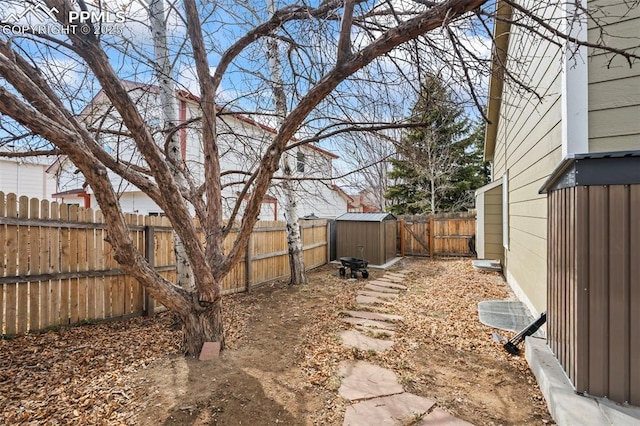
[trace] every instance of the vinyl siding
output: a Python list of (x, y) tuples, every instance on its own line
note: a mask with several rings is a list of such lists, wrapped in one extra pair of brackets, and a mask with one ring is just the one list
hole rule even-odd
[[(512, 27), (509, 54), (519, 59), (519, 63), (510, 62), (509, 67), (537, 92), (541, 98), (518, 89), (512, 84), (505, 84), (494, 158), (494, 179), (499, 179), (508, 169), (508, 180), (509, 246), (505, 251), (505, 276), (519, 297), (536, 313), (546, 310), (546, 248), (547, 244), (546, 223), (547, 216), (546, 197), (537, 193), (539, 189), (561, 160), (561, 107), (561, 71), (560, 50), (555, 46), (535, 38), (518, 27)], [(560, 13), (554, 8), (549, 8), (546, 14), (549, 18)]]
[[(272, 141), (274, 133), (248, 122), (248, 118), (224, 113), (216, 121), (221, 170), (249, 171), (255, 170)], [(312, 213), (320, 217), (335, 217), (347, 211), (346, 201), (338, 193), (327, 188), (326, 182), (306, 181), (296, 181), (298, 196), (298, 214), (304, 216)], [(301, 146), (287, 152), (295, 177), (300, 176), (330, 179), (332, 172), (332, 156), (308, 146)], [(185, 161), (192, 183), (197, 186), (204, 184), (205, 173), (201, 121), (196, 121), (177, 134), (184, 146)], [(119, 196), (124, 211), (142, 214), (161, 211), (157, 205), (137, 188), (110, 171), (110, 179)], [(109, 148), (112, 154), (131, 163), (146, 166), (145, 162), (130, 139), (122, 138), (119, 142), (117, 137), (105, 134), (101, 139), (102, 143)], [(223, 216), (228, 217), (234, 209), (238, 196), (238, 192), (242, 190), (244, 174), (231, 172), (221, 179), (224, 186), (222, 196)], [(141, 106), (141, 111), (148, 122), (156, 122), (161, 110), (157, 107), (157, 94), (143, 89), (135, 89), (130, 92)], [(59, 191), (81, 188), (84, 183), (83, 175), (75, 173), (76, 168), (68, 160), (60, 172)], [(102, 92), (85, 115), (88, 121), (99, 121), (110, 104)], [(187, 121), (198, 117), (202, 114), (198, 104), (189, 100), (180, 100), (180, 112)], [(284, 198), (277, 187), (278, 180), (274, 180), (274, 184), (268, 194), (278, 199), (277, 218), (284, 219)], [(116, 112), (111, 112), (102, 127), (122, 131), (122, 121)], [(265, 201), (261, 207), (260, 219), (274, 220), (276, 206)], [(305, 156), (305, 169), (303, 173), (296, 172), (297, 154), (300, 150)], [(157, 142), (162, 145), (164, 141), (158, 133)], [(91, 205), (97, 207), (94, 196)]]
[[(632, 68), (624, 58), (607, 53), (591, 50), (588, 64), (589, 70), (589, 152), (599, 152), (640, 149), (640, 61), (636, 60)], [(592, 21), (589, 26), (589, 41), (596, 43), (601, 37), (609, 46), (640, 52), (640, 7), (636, 7), (630, 11), (624, 3), (620, 2), (596, 13), (596, 18), (601, 19), (602, 29)], [(590, 2), (590, 6), (604, 4), (604, 1)], [(624, 35), (624, 37), (616, 37), (612, 35)]]
[(19, 196), (26, 196), (31, 198), (46, 199), (51, 199), (51, 195), (56, 192), (56, 186), (55, 177), (45, 172), (49, 164), (35, 164), (19, 160), (5, 159), (0, 159), (0, 191), (7, 193), (14, 193)]
[(503, 261), (504, 257), (503, 253), (502, 238), (503, 217), (502, 212), (502, 185), (494, 182), (478, 189), (475, 193), (477, 214), (476, 223), (476, 251), (479, 259), (487, 259)]
[[(123, 213), (130, 213), (143, 215), (147, 215), (150, 213), (161, 213), (162, 210), (154, 201), (141, 191), (126, 191), (128, 192), (120, 193), (119, 200)], [(94, 194), (91, 194), (91, 205), (95, 210), (100, 209)]]
[(502, 263), (504, 256), (502, 242), (502, 186), (498, 186), (485, 194), (484, 206), (485, 210), (484, 215), (484, 257), (487, 259), (499, 259)]

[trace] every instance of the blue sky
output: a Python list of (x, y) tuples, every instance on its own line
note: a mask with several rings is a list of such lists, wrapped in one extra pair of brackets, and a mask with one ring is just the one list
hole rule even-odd
[[(330, 116), (358, 121), (400, 119), (409, 112), (416, 94), (417, 69), (409, 53), (400, 49), (387, 58), (383, 58), (360, 72), (356, 77), (366, 79), (365, 83), (353, 78), (342, 84), (317, 108), (300, 133), (312, 133), (330, 121)], [(291, 24), (278, 32), (283, 39), (294, 36), (297, 31), (305, 34), (295, 42), (310, 45), (299, 49), (281, 41), (281, 54), (284, 65), (284, 74), (291, 107), (334, 61), (338, 22), (327, 20)], [(125, 9), (127, 21), (119, 27), (122, 34), (102, 35), (102, 43), (113, 67), (121, 78), (151, 84), (156, 80), (150, 62), (153, 57), (153, 48), (146, 10), (138, 1), (112, 0), (106, 3), (112, 12)], [(27, 37), (16, 37), (13, 44), (28, 54), (61, 94), (72, 111), (78, 113), (101, 88), (76, 55), (64, 49), (51, 49), (49, 44), (35, 43)], [(264, 42), (258, 41), (245, 50), (229, 68), (221, 86), (218, 103), (232, 102), (232, 109), (267, 114), (262, 120), (269, 123), (268, 115), (273, 107), (270, 87), (265, 80), (269, 76)], [(222, 53), (242, 34), (268, 18), (265, 2), (248, 1), (241, 7), (233, 0), (206, 3), (201, 11), (209, 54), (209, 62), (213, 72)], [(167, 29), (175, 66), (176, 81), (180, 87), (197, 93), (197, 83), (180, 9), (169, 14)], [(488, 55), (488, 44), (484, 34), (472, 35), (471, 28), (458, 30), (460, 35), (471, 35), (469, 46), (484, 56)], [(24, 10), (24, 1), (5, 0), (5, 8), (0, 17), (5, 17), (6, 13)], [(425, 59), (426, 66), (435, 66), (446, 79), (454, 71), (432, 59)], [(447, 42), (443, 33), (436, 32), (429, 37), (437, 43), (442, 43), (445, 51)], [(352, 37), (356, 45), (366, 38), (363, 32), (354, 29)], [(386, 109), (373, 104), (383, 97), (389, 101)], [(402, 73), (408, 76), (413, 85), (399, 80)], [(401, 9), (403, 2), (395, 0), (392, 4)], [(366, 2), (363, 6), (371, 6), (376, 2)], [(486, 81), (479, 81), (479, 87), (486, 85)]]

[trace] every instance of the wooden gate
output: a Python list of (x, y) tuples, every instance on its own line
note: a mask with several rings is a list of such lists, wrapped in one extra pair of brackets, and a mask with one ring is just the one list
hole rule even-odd
[(474, 256), (475, 218), (475, 212), (457, 212), (455, 213), (443, 213), (435, 215), (422, 215), (402, 216), (398, 217), (398, 245), (401, 256)]
[(430, 243), (430, 216), (400, 216), (398, 223), (399, 251), (402, 256), (431, 256)]

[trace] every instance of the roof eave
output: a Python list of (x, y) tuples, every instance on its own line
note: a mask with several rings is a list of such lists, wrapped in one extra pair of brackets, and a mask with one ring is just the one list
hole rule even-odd
[(492, 54), (491, 67), (491, 74), (489, 86), (489, 95), (487, 117), (489, 121), (485, 136), (484, 153), (484, 160), (489, 161), (493, 160), (495, 149), (502, 96), (503, 92), (504, 74), (504, 67), (506, 63), (509, 43), (509, 35), (511, 27), (510, 21), (512, 17), (512, 7), (502, 0), (498, 0), (496, 4), (496, 18), (494, 26), (494, 46)]

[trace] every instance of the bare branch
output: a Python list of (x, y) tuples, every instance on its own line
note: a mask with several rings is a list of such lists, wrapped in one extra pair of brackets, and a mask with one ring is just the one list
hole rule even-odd
[(351, 33), (353, 18), (353, 12), (355, 4), (355, 0), (345, 0), (344, 7), (340, 30), (337, 53), (337, 62), (340, 63), (349, 59), (352, 55), (351, 48)]
[(54, 149), (50, 150), (41, 150), (43, 151), (32, 150), (25, 152), (0, 152), (0, 157), (11, 158), (24, 158), (40, 156), (54, 156), (59, 155), (63, 152), (58, 149)]

